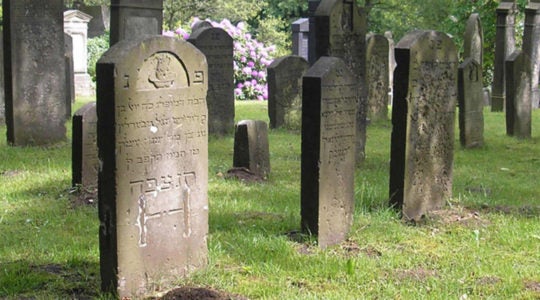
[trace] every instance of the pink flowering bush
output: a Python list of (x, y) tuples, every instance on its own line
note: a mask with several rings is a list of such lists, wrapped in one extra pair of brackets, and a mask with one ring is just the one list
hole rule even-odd
[[(235, 88), (234, 92), (236, 100), (268, 100), (267, 83), (267, 67), (272, 62), (274, 54), (276, 50), (276, 46), (267, 46), (253, 38), (249, 32), (246, 23), (240, 22), (235, 26), (229, 20), (225, 19), (218, 23), (207, 19), (214, 27), (218, 27), (224, 29), (233, 38), (234, 44), (234, 76)], [(176, 36), (185, 39), (189, 38), (189, 32), (181, 27), (176, 30), (162, 33), (168, 36)], [(192, 25), (201, 20), (195, 18)]]

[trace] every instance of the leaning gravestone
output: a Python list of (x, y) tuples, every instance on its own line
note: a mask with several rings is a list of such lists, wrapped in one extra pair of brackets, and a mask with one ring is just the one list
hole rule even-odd
[(220, 135), (231, 133), (234, 129), (235, 106), (234, 101), (234, 73), (233, 50), (233, 39), (226, 31), (220, 28), (206, 28), (204, 27), (193, 32), (188, 41), (197, 47), (206, 57), (208, 65), (208, 84), (209, 88), (207, 97), (209, 133)]
[(539, 85), (540, 69), (540, 0), (531, 0), (528, 4), (525, 10), (525, 18), (523, 40), (523, 51), (530, 59), (531, 79), (532, 95), (531, 97), (532, 107), (538, 108), (540, 104), (540, 90), (538, 86)]
[(367, 37), (366, 56), (366, 78), (368, 85), (368, 116), (372, 120), (388, 120), (388, 95), (390, 90), (389, 83), (389, 40), (383, 35), (372, 34)]
[(111, 0), (110, 11), (110, 44), (111, 46), (121, 40), (128, 39), (136, 39), (144, 35), (162, 35), (163, 11), (163, 0)]
[(324, 248), (328, 246), (342, 242), (346, 239), (353, 220), (354, 200), (355, 142), (356, 132), (355, 128), (356, 120), (356, 104), (358, 90), (356, 80), (343, 60), (333, 57), (321, 57), (307, 72), (303, 79), (303, 94), (301, 160), (301, 208), (302, 228), (304, 232), (318, 235), (319, 246)]
[(330, 56), (342, 58), (345, 62), (356, 79), (357, 89), (357, 98), (356, 145), (356, 163), (362, 163), (365, 157), (366, 130), (367, 108), (366, 57), (366, 48), (365, 39), (367, 28), (367, 18), (364, 10), (358, 7), (355, 0), (324, 0), (318, 5), (315, 15), (315, 60), (323, 56)]
[(208, 204), (207, 194), (208, 170), (207, 109), (206, 104), (207, 82), (207, 66), (205, 56), (191, 44), (177, 39), (157, 36), (137, 40), (125, 40), (118, 43), (106, 52), (97, 63), (97, 93), (98, 143), (100, 164), (98, 194), (101, 226), (100, 233), (100, 248), (102, 289), (117, 292), (121, 298), (138, 298), (153, 290), (156, 283), (163, 284), (207, 264)]
[(459, 66), (458, 73), (458, 95), (459, 117), (460, 141), (461, 145), (466, 148), (482, 147), (483, 143), (484, 121), (483, 114), (484, 100), (483, 98), (482, 69), (479, 63), (474, 59), (469, 57)]
[(85, 105), (75, 112), (72, 123), (72, 186), (80, 185), (89, 189), (97, 188), (99, 167), (97, 141), (97, 124), (96, 103), (92, 102)]
[(270, 161), (267, 124), (263, 121), (257, 120), (242, 120), (236, 125), (235, 134), (234, 146), (233, 167), (238, 168), (246, 168), (262, 178), (266, 178), (270, 172)]
[(303, 57), (292, 55), (278, 58), (273, 61), (267, 68), (268, 96), (268, 112), (271, 128), (277, 128), (284, 127), (290, 129), (301, 129), (302, 99), (301, 100), (302, 85), (302, 77), (309, 67), (308, 63)]
[(506, 64), (506, 106), (506, 129), (507, 135), (522, 138), (531, 138), (531, 73), (529, 57), (524, 52), (517, 50), (507, 59)]
[(3, 0), (3, 15), (5, 87), (5, 107), (8, 143), (16, 146), (49, 144), (64, 140), (66, 135), (65, 123), (68, 109), (66, 102), (63, 18), (63, 0), (44, 1), (28, 0)]
[(397, 64), (394, 81), (394, 101), (392, 111), (391, 159), (390, 168), (390, 205), (402, 210), (404, 219), (418, 220), (429, 211), (440, 208), (452, 194), (452, 174), (455, 110), (457, 95), (457, 54), (455, 46), (452, 41), (446, 34), (433, 31), (413, 31), (402, 38), (396, 46), (395, 52)]

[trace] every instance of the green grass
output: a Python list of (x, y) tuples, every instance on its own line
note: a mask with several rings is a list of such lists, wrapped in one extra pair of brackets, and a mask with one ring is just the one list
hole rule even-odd
[[(223, 174), (232, 166), (233, 136), (209, 139), (209, 197), (210, 205), (209, 266), (177, 284), (206, 287), (256, 299), (458, 299), (466, 294), (469, 299), (540, 299), (540, 187), (537, 183), (540, 176), (540, 111), (533, 112), (533, 140), (519, 140), (505, 136), (504, 114), (486, 112), (485, 147), (473, 150), (462, 149), (456, 139), (453, 198), (444, 212), (427, 218), (422, 224), (412, 225), (403, 223), (394, 211), (387, 209), (390, 130), (390, 122), (379, 122), (368, 127), (367, 159), (363, 167), (356, 172), (354, 223), (349, 240), (340, 245), (321, 250), (312, 238), (290, 239), (288, 234), (300, 229), (300, 133), (273, 129), (269, 135), (272, 170), (267, 183), (251, 184), (223, 179)], [(8, 147), (3, 137), (0, 141), (0, 277), (0, 298), (19, 299), (109, 298), (100, 292), (97, 208), (91, 206), (74, 208), (70, 201), (70, 145), (69, 141), (47, 148)], [(268, 120), (265, 102), (237, 102), (236, 120), (247, 119)], [(1, 126), (0, 135), (5, 137), (5, 127)]]

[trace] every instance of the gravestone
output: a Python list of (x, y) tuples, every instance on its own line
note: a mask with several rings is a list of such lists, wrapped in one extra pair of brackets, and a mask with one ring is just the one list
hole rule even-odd
[(532, 91), (531, 100), (533, 108), (538, 108), (540, 100), (540, 91), (538, 87), (540, 74), (540, 0), (533, 1), (528, 2), (525, 11), (525, 18), (523, 40), (523, 51), (530, 59), (530, 63), (529, 67), (531, 70), (531, 85)]
[(315, 26), (315, 13), (321, 1), (322, 0), (308, 0), (308, 13), (307, 11), (309, 23), (308, 40), (308, 61), (311, 66), (316, 62), (317, 58), (315, 54), (315, 50), (317, 42), (316, 43)]
[(322, 0), (315, 13), (315, 58), (317, 59), (323, 56), (330, 56), (342, 58), (356, 78), (358, 92), (356, 94), (358, 98), (357, 100), (356, 149), (356, 161), (358, 165), (365, 159), (366, 128), (367, 110), (368, 106), (367, 99), (366, 66), (366, 50), (365, 39), (367, 27), (367, 18), (364, 10), (358, 7), (355, 0)]
[(213, 25), (208, 21), (204, 20), (200, 20), (193, 24), (193, 25), (191, 29), (193, 34), (196, 31), (208, 28), (213, 28)]
[(163, 0), (111, 0), (110, 11), (110, 44), (111, 46), (121, 40), (128, 39), (136, 39), (144, 35), (162, 35), (163, 13)]
[(207, 90), (207, 66), (205, 56), (191, 44), (172, 37), (147, 36), (137, 40), (123, 40), (107, 51), (97, 63), (97, 95), (98, 141), (100, 166), (98, 191), (100, 226), (100, 257), (102, 289), (117, 292), (120, 298), (142, 298), (148, 292), (153, 292), (156, 283), (165, 284), (207, 264), (208, 204), (207, 194), (208, 174), (208, 151), (206, 94)]
[(100, 5), (96, 6), (81, 6), (80, 10), (89, 15), (93, 17), (88, 24), (88, 38), (92, 38), (97, 37), (103, 35), (106, 31), (110, 30), (110, 9), (108, 5)]
[(9, 144), (17, 146), (51, 144), (66, 139), (66, 129), (65, 125), (68, 107), (66, 105), (66, 88), (63, 25), (63, 1), (59, 0), (44, 1), (28, 0), (4, 0), (2, 4), (3, 10), (5, 90), (5, 109), (7, 129), (7, 139)]
[[(4, 126), (5, 124), (5, 104), (4, 85), (4, 64), (3, 43), (0, 43), (0, 126)], [(0, 36), (3, 36), (3, 32), (1, 28), (0, 29)]]
[[(70, 108), (71, 104), (75, 102), (75, 91), (74, 78), (73, 45), (73, 40), (69, 34), (64, 33), (64, 47), (65, 51), (64, 56), (65, 60), (66, 84), (66, 106)], [(71, 118), (71, 109), (66, 113), (69, 113), (66, 118)]]
[(469, 57), (458, 67), (458, 95), (459, 117), (460, 141), (461, 145), (466, 148), (482, 147), (483, 143), (484, 122), (483, 113), (484, 101), (483, 97), (482, 72), (482, 68), (476, 59)]
[(367, 37), (366, 48), (366, 80), (368, 84), (368, 116), (372, 121), (379, 120), (388, 120), (388, 95), (390, 90), (389, 85), (389, 40), (383, 35), (372, 34)]
[(504, 1), (503, 0), (497, 8), (496, 12), (497, 16), (495, 44), (494, 69), (492, 88), (492, 102), (491, 111), (503, 111), (505, 104), (505, 59), (515, 50), (515, 17), (517, 13), (517, 6), (515, 0)]
[(478, 13), (474, 13), (469, 16), (466, 26), (464, 38), (464, 47), (463, 58), (471, 58), (475, 60), (478, 64), (480, 68), (482, 68), (483, 58), (483, 30), (480, 17)]
[(277, 128), (284, 127), (290, 129), (301, 129), (302, 100), (301, 96), (302, 90), (302, 77), (309, 67), (308, 63), (303, 57), (292, 55), (275, 59), (267, 68), (268, 96), (268, 112), (271, 128)]
[(309, 18), (301, 18), (292, 23), (292, 51), (293, 55), (301, 56), (307, 61), (309, 57), (308, 47), (309, 47)]
[(452, 195), (452, 173), (454, 138), (454, 123), (457, 94), (457, 54), (455, 46), (452, 41), (446, 34), (433, 31), (413, 31), (402, 38), (395, 48), (397, 66), (394, 76), (394, 99), (392, 111), (391, 157), (390, 170), (390, 205), (402, 210), (403, 217), (408, 220), (418, 220), (429, 211), (441, 208)]
[(97, 125), (96, 102), (91, 102), (78, 109), (73, 116), (72, 120), (72, 186), (80, 185), (89, 189), (97, 188), (98, 180), (98, 173), (99, 167), (97, 141)]
[(483, 87), (484, 106), (490, 106), (491, 104), (491, 92), (489, 88), (485, 87), (484, 89)]
[(244, 120), (237, 123), (235, 130), (234, 148), (233, 163), (233, 167), (238, 168), (246, 168), (262, 178), (266, 178), (270, 173), (270, 161), (268, 137), (267, 123), (259, 120)]
[(220, 135), (231, 133), (234, 129), (235, 106), (234, 101), (234, 84), (233, 39), (226, 31), (220, 28), (203, 28), (192, 33), (188, 41), (197, 47), (206, 57), (208, 65), (208, 97), (207, 95), (209, 133)]
[(529, 57), (523, 51), (517, 50), (509, 56), (506, 62), (506, 108), (506, 129), (507, 135), (522, 138), (531, 138), (531, 73)]
[(395, 43), (393, 39), (393, 35), (391, 31), (386, 31), (384, 35), (388, 40), (389, 42), (389, 89), (390, 89), (388, 97), (388, 104), (391, 105), (393, 101), (393, 83), (394, 71), (396, 67), (396, 63), (394, 53)]
[(356, 132), (355, 128), (356, 120), (357, 81), (343, 60), (335, 57), (321, 57), (305, 74), (303, 80), (303, 93), (301, 159), (301, 224), (304, 232), (318, 235), (318, 242), (320, 247), (324, 248), (331, 245), (340, 243), (346, 239), (353, 221), (354, 203), (355, 140)]
[(74, 74), (75, 94), (79, 96), (89, 96), (94, 94), (94, 89), (92, 85), (92, 80), (88, 72), (88, 57), (87, 42), (88, 38), (87, 34), (88, 28), (88, 23), (92, 17), (78, 10), (69, 10), (64, 12), (64, 32), (71, 36), (73, 45), (73, 66)]

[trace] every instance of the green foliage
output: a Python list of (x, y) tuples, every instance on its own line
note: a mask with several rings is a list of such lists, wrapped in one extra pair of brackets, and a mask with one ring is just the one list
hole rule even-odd
[(182, 24), (189, 22), (191, 18), (197, 16), (203, 19), (213, 16), (217, 12), (216, 1), (218, 0), (192, 0), (188, 1), (180, 0), (163, 0), (164, 16), (164, 21), (163, 28), (170, 30), (177, 28)]
[(105, 51), (109, 50), (109, 34), (107, 31), (104, 35), (88, 39), (87, 47), (88, 51), (88, 72), (94, 82), (95, 82), (96, 78), (96, 64), (99, 59)]

